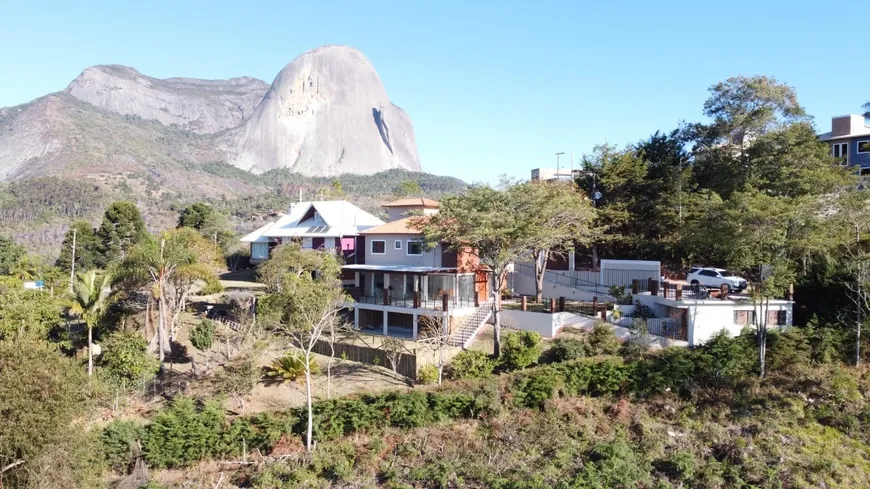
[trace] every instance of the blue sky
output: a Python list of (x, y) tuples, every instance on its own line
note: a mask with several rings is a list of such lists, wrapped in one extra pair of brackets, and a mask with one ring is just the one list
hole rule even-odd
[(838, 2), (835, 8), (824, 2), (734, 1), (724, 3), (623, 1), (601, 2), (322, 1), (242, 2), (219, 1), (53, 2), (0, 0), (0, 106), (16, 105), (63, 88), (87, 66), (112, 63), (130, 65), (151, 76), (218, 78), (247, 75), (271, 81), (281, 68), (302, 52), (326, 44), (347, 44), (363, 50), (378, 71), (393, 102), (405, 109), (413, 118), (423, 170), (473, 181), (495, 181), (499, 174), (525, 177), (534, 166), (555, 166), (555, 151), (574, 152), (577, 159), (602, 142), (622, 144), (644, 138), (658, 129), (669, 130), (684, 121), (699, 121), (709, 85), (733, 75), (767, 74), (793, 85), (821, 131), (829, 130), (830, 116), (857, 112), (870, 97), (870, 45), (866, 40), (870, 2)]

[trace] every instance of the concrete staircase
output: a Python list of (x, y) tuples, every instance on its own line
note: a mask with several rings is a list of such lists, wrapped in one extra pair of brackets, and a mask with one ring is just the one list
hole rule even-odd
[(492, 315), (493, 298), (489, 300), (479, 306), (474, 313), (465, 317), (460, 325), (454, 333), (448, 338), (448, 344), (451, 346), (466, 348), (471, 344), (476, 336)]

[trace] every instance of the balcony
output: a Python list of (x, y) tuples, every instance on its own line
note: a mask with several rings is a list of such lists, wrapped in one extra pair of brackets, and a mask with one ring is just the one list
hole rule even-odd
[(438, 290), (433, 293), (425, 294), (414, 291), (403, 294), (399, 291), (392, 291), (388, 289), (376, 289), (372, 291), (366, 291), (358, 287), (353, 287), (344, 289), (356, 303), (441, 311), (457, 309), (479, 307), (477, 296), (458, 296), (451, 290)]

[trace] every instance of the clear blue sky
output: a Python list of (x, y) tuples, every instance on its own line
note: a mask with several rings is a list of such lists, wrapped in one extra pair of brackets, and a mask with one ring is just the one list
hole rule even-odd
[(63, 88), (88, 65), (113, 63), (129, 65), (150, 76), (218, 78), (247, 75), (271, 81), (281, 68), (302, 52), (326, 44), (347, 44), (361, 49), (376, 67), (393, 102), (405, 109), (413, 118), (423, 170), (472, 180), (494, 181), (499, 173), (526, 177), (530, 168), (555, 165), (555, 151), (575, 152), (577, 158), (602, 142), (622, 144), (642, 139), (658, 129), (671, 130), (681, 121), (699, 121), (709, 85), (733, 75), (767, 74), (792, 84), (820, 130), (829, 130), (830, 116), (857, 112), (870, 97), (870, 1), (846, 1), (837, 3), (780, 1), (680, 2), (617, 1), (609, 2), (316, 1), (246, 2), (229, 1), (55, 2), (0, 0), (0, 106), (16, 105)]

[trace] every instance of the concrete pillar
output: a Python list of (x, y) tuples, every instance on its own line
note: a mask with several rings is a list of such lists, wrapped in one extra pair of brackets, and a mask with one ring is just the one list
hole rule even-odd
[(413, 314), (412, 327), (412, 339), (417, 341), (418, 337), (418, 316), (417, 314)]
[(360, 329), (359, 308), (354, 308), (354, 325), (356, 329)]
[(527, 296), (523, 295), (522, 297), (521, 295), (521, 311), (527, 311), (527, 308), (528, 300)]
[(354, 272), (354, 287), (357, 287), (357, 289), (360, 285), (360, 272)]
[(576, 267), (576, 253), (574, 250), (570, 250), (568, 257), (568, 265), (569, 269), (571, 272), (575, 271)]
[(388, 313), (387, 311), (383, 311), (383, 335), (386, 336), (388, 335)]

